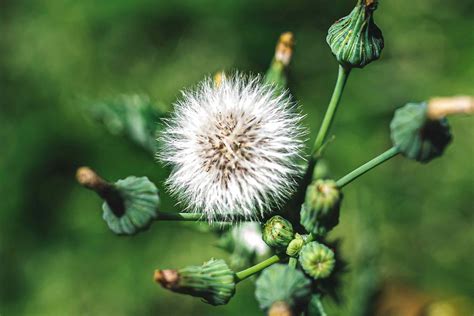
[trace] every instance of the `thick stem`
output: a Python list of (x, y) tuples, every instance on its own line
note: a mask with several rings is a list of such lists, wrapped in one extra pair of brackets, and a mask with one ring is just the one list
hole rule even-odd
[(333, 121), (346, 83), (351, 69), (340, 65), (339, 68), (338, 75), (335, 87), (330, 101), (324, 118), (313, 146), (312, 153), (312, 159), (316, 160), (320, 154), (320, 150), (323, 145)]
[(351, 172), (343, 177), (336, 181), (337, 187), (341, 188), (348, 184), (359, 177), (377, 166), (399, 154), (399, 150), (395, 147), (393, 147), (361, 166)]
[(237, 283), (244, 280), (253, 275), (263, 270), (271, 265), (276, 263), (282, 260), (282, 257), (278, 256), (279, 255), (275, 255), (253, 266), (241, 271), (236, 273), (235, 277)]

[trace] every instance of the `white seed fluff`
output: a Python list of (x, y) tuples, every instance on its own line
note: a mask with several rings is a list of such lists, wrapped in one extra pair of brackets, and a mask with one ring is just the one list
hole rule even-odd
[(219, 84), (215, 84), (209, 77), (199, 84), (196, 89), (182, 92), (182, 98), (175, 105), (174, 113), (165, 123), (165, 127), (159, 140), (163, 144), (159, 154), (159, 159), (172, 166), (172, 171), (167, 181), (168, 189), (186, 206), (186, 210), (200, 213), (211, 222), (218, 219), (234, 220), (238, 218), (257, 219), (279, 205), (293, 192), (301, 169), (297, 165), (297, 160), (301, 158), (304, 130), (301, 126), (301, 117), (287, 93), (278, 93), (274, 87), (263, 83), (259, 77), (247, 77), (237, 74), (230, 77), (223, 77)]

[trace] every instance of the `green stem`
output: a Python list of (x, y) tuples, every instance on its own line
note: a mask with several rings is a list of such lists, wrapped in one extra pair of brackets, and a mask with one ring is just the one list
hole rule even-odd
[(320, 150), (323, 145), (328, 133), (334, 119), (337, 108), (339, 103), (346, 83), (351, 69), (340, 65), (339, 67), (337, 81), (330, 101), (324, 118), (315, 141), (311, 155), (313, 159), (317, 159), (320, 153)]
[(158, 211), (157, 214), (157, 218), (154, 220), (161, 221), (198, 221), (202, 218), (202, 214), (196, 213), (187, 213), (179, 212), (181, 213), (166, 212)]
[(236, 281), (237, 283), (244, 280), (249, 277), (261, 271), (269, 266), (278, 262), (282, 260), (282, 257), (278, 256), (279, 255), (275, 255), (253, 266), (241, 271), (236, 273), (235, 278), (236, 276)]
[(296, 269), (297, 263), (297, 259), (292, 257), (289, 259), (288, 266), (294, 269)]
[(337, 187), (341, 188), (348, 184), (360, 176), (386, 161), (399, 154), (399, 150), (395, 147), (393, 147), (361, 166), (351, 172), (343, 177), (336, 181)]

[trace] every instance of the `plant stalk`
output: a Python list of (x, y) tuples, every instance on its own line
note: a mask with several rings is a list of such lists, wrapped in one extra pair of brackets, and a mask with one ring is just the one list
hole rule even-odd
[(235, 277), (236, 279), (236, 283), (237, 283), (244, 280), (253, 275), (263, 270), (271, 265), (276, 263), (282, 260), (282, 257), (278, 256), (279, 255), (275, 255), (253, 266), (241, 271), (236, 273)]
[(381, 154), (359, 167), (354, 170), (343, 177), (336, 181), (337, 187), (341, 188), (345, 186), (362, 175), (379, 165), (388, 160), (399, 154), (399, 150), (395, 147), (393, 147)]
[(325, 115), (321, 126), (318, 133), (312, 150), (311, 157), (314, 160), (316, 160), (320, 154), (320, 150), (324, 143), (335, 116), (336, 111), (338, 107), (341, 97), (349, 75), (352, 68), (349, 68), (339, 65), (338, 75), (335, 87), (330, 101)]
[(202, 214), (196, 213), (187, 213), (181, 212), (177, 213), (171, 212), (166, 212), (158, 211), (157, 214), (157, 218), (154, 220), (161, 221), (198, 221), (202, 218)]

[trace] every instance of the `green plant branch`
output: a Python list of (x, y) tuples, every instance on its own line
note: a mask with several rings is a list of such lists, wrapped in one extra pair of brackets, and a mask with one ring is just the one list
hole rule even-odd
[(253, 266), (241, 271), (236, 273), (235, 275), (236, 283), (237, 283), (244, 280), (253, 275), (278, 262), (282, 260), (284, 258), (281, 256), (277, 255), (273, 255), (273, 256)]
[(202, 214), (196, 213), (187, 213), (181, 212), (177, 213), (173, 212), (168, 212), (158, 211), (157, 214), (156, 221), (198, 221), (202, 218)]
[(343, 177), (336, 181), (337, 187), (341, 188), (345, 186), (362, 175), (379, 165), (388, 160), (399, 154), (399, 150), (395, 147), (393, 147), (381, 154), (359, 167), (354, 170)]
[(351, 70), (352, 69), (339, 65), (338, 75), (335, 87), (324, 118), (314, 143), (313, 148), (311, 154), (311, 159), (315, 160), (319, 157), (321, 149), (324, 143), (333, 121), (346, 83)]

